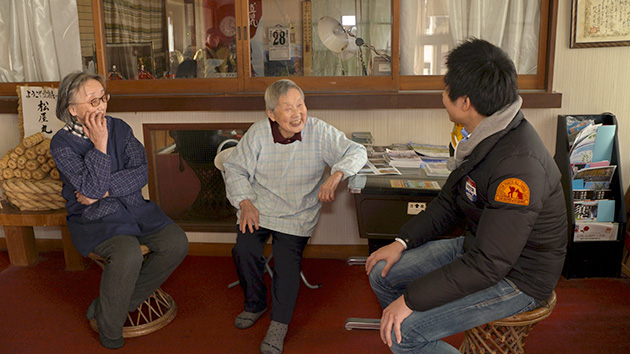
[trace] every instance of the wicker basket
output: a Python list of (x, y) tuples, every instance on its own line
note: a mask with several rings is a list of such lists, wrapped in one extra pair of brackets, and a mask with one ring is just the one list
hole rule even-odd
[(50, 210), (61, 209), (65, 207), (65, 199), (61, 196), (62, 182), (51, 178), (47, 178), (40, 180), (28, 180), (20, 178), (13, 178), (2, 181), (2, 186), (5, 192), (8, 201), (23, 211), (29, 211)]

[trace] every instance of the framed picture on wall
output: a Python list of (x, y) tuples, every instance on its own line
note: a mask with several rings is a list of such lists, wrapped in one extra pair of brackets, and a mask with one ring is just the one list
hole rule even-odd
[(572, 0), (571, 35), (570, 48), (585, 48), (600, 47), (623, 46), (630, 46), (630, 1), (590, 0)]

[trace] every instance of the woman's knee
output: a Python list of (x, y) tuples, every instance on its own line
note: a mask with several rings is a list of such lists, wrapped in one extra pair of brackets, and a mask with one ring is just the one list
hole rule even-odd
[(253, 237), (238, 237), (236, 243), (232, 249), (232, 253), (233, 257), (244, 258), (250, 258), (248, 257), (259, 258), (263, 256), (264, 243), (263, 245), (257, 240)]
[(147, 245), (153, 254), (161, 254), (173, 258), (182, 259), (187, 255), (189, 244), (186, 233), (177, 224), (173, 223), (168, 225), (158, 232), (141, 241)]
[(116, 245), (110, 249), (107, 259), (108, 265), (124, 268), (139, 268), (144, 260), (140, 246), (135, 237), (125, 236), (117, 236)]
[(249, 247), (246, 246), (244, 242), (240, 242), (237, 240), (232, 249), (232, 256), (236, 258), (240, 258), (245, 256), (245, 255), (249, 254)]
[(172, 243), (173, 252), (181, 256), (182, 258), (185, 257), (188, 252), (189, 248), (189, 241), (185, 232), (178, 226), (175, 231), (174, 229), (173, 236), (173, 245)]

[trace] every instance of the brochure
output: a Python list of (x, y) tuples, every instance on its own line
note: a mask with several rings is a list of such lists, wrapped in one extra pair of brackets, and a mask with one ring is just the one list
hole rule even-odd
[(394, 188), (398, 188), (421, 189), (428, 189), (437, 190), (441, 189), (438, 182), (434, 181), (422, 180), (403, 180), (397, 179), (395, 180), (390, 180), (390, 185)]
[(447, 167), (447, 162), (440, 162), (428, 163), (424, 162), (421, 166), (425, 173), (429, 177), (448, 177), (451, 171)]
[(572, 189), (576, 190), (583, 189), (598, 190), (609, 189), (616, 167), (616, 165), (611, 165), (607, 166), (583, 168), (575, 172), (572, 183)]
[(598, 200), (609, 199), (613, 198), (612, 190), (608, 189), (604, 190), (595, 190), (579, 189), (575, 189), (571, 192), (573, 192), (573, 197), (574, 201), (583, 200)]
[(569, 155), (571, 164), (589, 163), (593, 161), (593, 152), (597, 133), (597, 129), (603, 124), (594, 124), (583, 128), (578, 134), (574, 143), (571, 148)]
[(580, 241), (613, 241), (617, 240), (618, 230), (618, 224), (609, 222), (602, 223), (596, 222), (580, 221), (576, 221), (573, 240), (577, 242)]
[(448, 158), (450, 155), (448, 146), (444, 145), (440, 145), (422, 144), (417, 143), (409, 142), (408, 146), (414, 151), (418, 154), (424, 156), (433, 157)]
[(576, 221), (587, 221), (610, 222), (614, 221), (615, 201), (613, 200), (596, 200), (592, 201), (578, 201), (574, 202), (574, 213)]
[(402, 173), (398, 169), (389, 165), (385, 159), (381, 158), (372, 158), (374, 159), (369, 159), (365, 166), (358, 172), (358, 175), (399, 175)]
[(405, 168), (419, 168), (422, 163), (421, 158), (412, 150), (395, 150), (387, 149), (385, 155), (390, 165), (394, 167)]

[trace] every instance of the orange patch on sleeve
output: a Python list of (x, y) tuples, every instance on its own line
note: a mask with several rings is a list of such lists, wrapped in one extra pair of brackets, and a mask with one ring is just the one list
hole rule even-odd
[(529, 188), (525, 182), (517, 178), (510, 178), (501, 182), (499, 186), (496, 191), (495, 197), (495, 201), (511, 204), (522, 205), (526, 206), (529, 205), (530, 195)]

